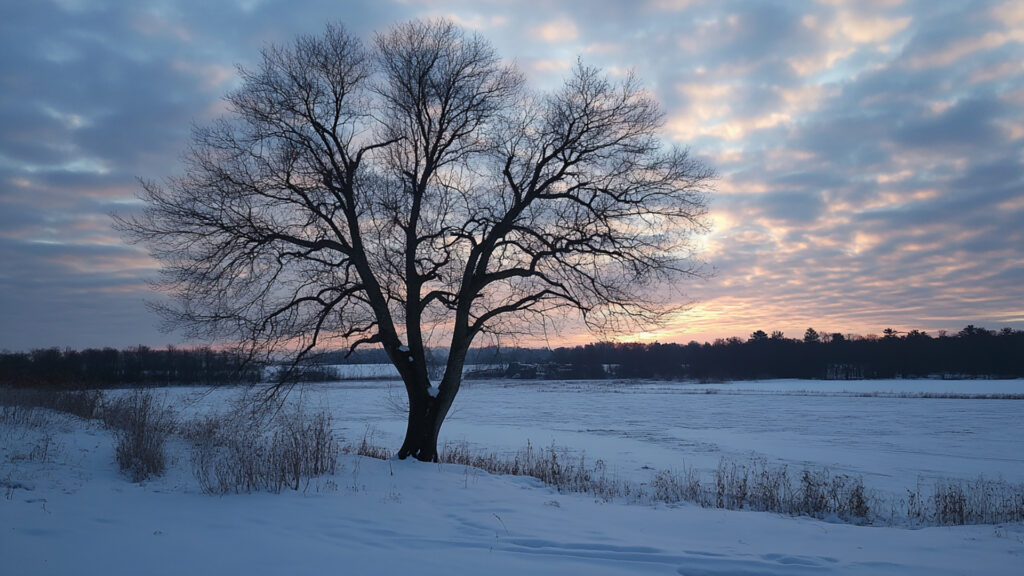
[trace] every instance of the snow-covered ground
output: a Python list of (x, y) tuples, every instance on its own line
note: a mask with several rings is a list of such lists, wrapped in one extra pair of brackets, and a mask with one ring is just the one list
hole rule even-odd
[[(1024, 395), (1024, 380), (918, 380), (832, 381), (782, 380), (712, 384), (636, 381), (540, 381), (482, 380), (465, 383), (441, 432), (441, 443), (466, 441), (475, 452), (515, 453), (529, 441), (536, 446), (556, 445), (586, 454), (588, 460), (602, 459), (617, 477), (646, 482), (651, 470), (691, 468), (710, 473), (723, 458), (741, 463), (760, 456), (769, 462), (862, 475), (868, 488), (900, 496), (921, 481), (928, 485), (937, 478), (975, 479), (979, 476), (1024, 483), (1024, 400), (973, 398), (935, 398), (916, 395)], [(340, 433), (352, 442), (369, 432), (376, 443), (396, 449), (406, 428), (402, 383), (351, 381), (303, 387), (304, 402), (331, 410)], [(170, 392), (172, 400), (186, 411), (220, 403), (234, 391), (218, 391), (208, 396), (186, 388)]]
[[(58, 415), (43, 427), (0, 426), (0, 574), (403, 574), (744, 574), (1024, 574), (1024, 525), (913, 529), (851, 526), (763, 513), (597, 502), (592, 497), (561, 494), (528, 478), (499, 477), (463, 467), (343, 457), (336, 475), (313, 480), (304, 492), (219, 496), (201, 495), (183, 442), (171, 442), (172, 459), (166, 476), (140, 485), (130, 483), (116, 468), (113, 436), (96, 424)], [(469, 440), (475, 449), (500, 451), (553, 442), (604, 459), (624, 475), (643, 475), (642, 466), (714, 465), (720, 457), (760, 455), (771, 460), (829, 466), (864, 473), (866, 483), (895, 487), (931, 474), (970, 478), (981, 475), (1024, 481), (1024, 401), (854, 396), (843, 392), (909, 391), (904, 387), (953, 387), (955, 393), (1019, 393), (1024, 382), (784, 382), (701, 385), (619, 382), (533, 383), (491, 381), (468, 384), (442, 434), (450, 441)], [(330, 409), (345, 438), (357, 441), (371, 425), (380, 443), (396, 447), (404, 422), (397, 408), (402, 390), (378, 381), (305, 387), (302, 401)], [(166, 395), (184, 413), (221, 407), (230, 392), (172, 389)]]
[[(527, 478), (497, 477), (462, 467), (345, 457), (337, 474), (311, 482), (305, 491), (216, 497), (199, 494), (182, 444), (171, 446), (174, 459), (167, 476), (137, 486), (117, 472), (111, 435), (97, 426), (61, 416), (46, 431), (4, 428), (2, 450), (4, 498), (0, 502), (0, 571), (4, 574), (94, 574), (106, 576), (148, 574), (487, 574), (491, 576), (534, 574), (679, 574), (683, 575), (742, 574), (891, 574), (895, 575), (1020, 574), (1024, 569), (1024, 529), (1021, 525), (918, 529), (860, 527), (759, 513), (710, 510), (692, 506), (658, 507), (597, 502), (585, 496), (559, 494)], [(49, 433), (49, 455), (42, 461), (26, 454)]]

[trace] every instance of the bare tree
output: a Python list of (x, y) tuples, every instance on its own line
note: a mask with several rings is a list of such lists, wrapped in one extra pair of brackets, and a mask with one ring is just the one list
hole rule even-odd
[[(146, 243), (163, 266), (160, 282), (175, 302), (163, 310), (170, 323), (192, 337), (242, 342), (251, 354), (289, 354), (294, 362), (323, 347), (381, 345), (403, 379), (409, 402), (408, 429), (398, 457), (436, 460), (438, 432), (458, 392), (468, 349), (481, 333), (527, 333), (542, 320), (576, 312), (594, 330), (618, 331), (657, 324), (671, 308), (662, 290), (682, 277), (701, 273), (692, 256), (692, 235), (703, 230), (712, 171), (680, 149), (668, 147), (656, 136), (664, 118), (657, 104), (632, 75), (614, 83), (595, 69), (577, 64), (560, 90), (546, 95), (528, 91), (517, 68), (501, 61), (487, 41), (446, 21), (413, 21), (380, 33), (370, 48), (336, 25), (315, 37), (300, 37), (292, 46), (266, 48), (258, 69), (240, 69), (243, 86), (226, 96), (233, 114), (195, 132), (183, 175), (163, 184), (143, 183), (144, 213), (118, 220), (130, 239)], [(450, 349), (443, 375), (435, 388), (428, 375), (426, 346), (444, 333)]]

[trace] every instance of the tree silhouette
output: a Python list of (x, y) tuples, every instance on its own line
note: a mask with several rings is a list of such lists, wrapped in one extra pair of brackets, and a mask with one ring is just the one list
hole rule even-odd
[[(575, 312), (594, 331), (621, 331), (658, 324), (671, 309), (662, 287), (673, 287), (681, 277), (701, 274), (689, 251), (692, 233), (703, 231), (712, 171), (682, 149), (666, 147), (657, 135), (664, 118), (657, 104), (632, 75), (613, 83), (597, 70), (578, 63), (560, 89), (546, 95), (528, 91), (517, 68), (502, 62), (487, 41), (446, 21), (413, 21), (378, 34), (371, 48), (335, 25), (317, 37), (300, 37), (292, 46), (267, 48), (257, 69), (241, 69), (242, 86), (226, 97), (232, 115), (195, 131), (184, 174), (163, 184), (144, 182), (142, 197), (148, 206), (141, 215), (119, 219), (119, 227), (133, 240), (144, 242), (162, 265), (161, 287), (174, 297), (163, 311), (171, 326), (183, 328), (189, 337), (241, 342), (250, 358), (287, 354), (294, 366), (317, 348), (380, 344), (402, 377), (409, 401), (408, 428), (399, 458), (437, 459), (437, 434), (456, 396), (469, 346), (480, 334), (522, 335)], [(449, 353), (437, 387), (431, 384), (425, 345), (446, 335)]]

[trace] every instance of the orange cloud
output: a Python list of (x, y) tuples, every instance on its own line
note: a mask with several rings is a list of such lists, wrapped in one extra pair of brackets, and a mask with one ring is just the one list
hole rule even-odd
[(877, 44), (886, 42), (899, 33), (906, 29), (911, 21), (910, 17), (894, 18), (889, 18), (873, 16), (866, 17), (844, 11), (838, 18), (837, 31), (843, 38), (858, 44)]
[(578, 29), (574, 21), (564, 16), (534, 28), (531, 32), (534, 37), (549, 43), (560, 43), (572, 41), (578, 39)]

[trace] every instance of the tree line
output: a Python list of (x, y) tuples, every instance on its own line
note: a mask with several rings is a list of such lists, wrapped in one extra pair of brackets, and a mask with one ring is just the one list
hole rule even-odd
[[(721, 380), (787, 378), (823, 379), (913, 378), (934, 377), (1024, 377), (1024, 331), (1006, 328), (996, 331), (969, 325), (956, 333), (938, 332), (935, 336), (919, 330), (903, 332), (885, 328), (880, 336), (821, 332), (809, 327), (801, 338), (787, 338), (782, 332), (757, 330), (746, 339), (734, 337), (702, 343), (620, 343), (602, 342), (573, 347), (546, 349), (489, 346), (473, 348), (467, 356), (471, 376), (483, 377), (572, 379), (589, 378), (647, 378)], [(366, 364), (389, 363), (384, 350), (364, 349), (349, 355), (342, 351), (321, 354), (316, 359), (325, 364)], [(429, 351), (430, 357), (442, 362), (447, 351), (434, 348)]]
[(245, 362), (244, 356), (231, 352), (214, 350), (209, 347), (152, 349), (144, 345), (120, 350), (112, 348), (78, 350), (54, 348), (33, 350), (28, 352), (0, 352), (0, 384), (23, 386), (62, 386), (115, 387), (124, 385), (221, 384), (244, 381), (259, 381), (262, 377), (262, 367)]
[(858, 337), (835, 333), (820, 333), (809, 327), (802, 338), (787, 338), (780, 332), (755, 331), (747, 340), (736, 337), (705, 343), (672, 344), (602, 343), (553, 350), (550, 361), (554, 369), (541, 368), (545, 375), (561, 378), (681, 378), (701, 380), (724, 380), (790, 378), (817, 379), (856, 379), (945, 377), (1024, 377), (1024, 331), (1007, 328), (995, 331), (969, 325), (956, 334), (939, 333), (936, 337), (917, 329), (903, 334), (887, 328), (881, 336)]
[[(831, 379), (955, 377), (1024, 377), (1024, 330), (1005, 329), (994, 331), (969, 325), (955, 334), (938, 333), (935, 337), (917, 329), (903, 334), (887, 328), (881, 336), (860, 337), (808, 329), (802, 338), (787, 338), (780, 332), (755, 331), (746, 339), (735, 337), (702, 343), (600, 343), (550, 349), (480, 347), (470, 351), (469, 363), (490, 368), (474, 371), (473, 376), (564, 379), (599, 378), (643, 378), (717, 380), (767, 379), (778, 378)], [(202, 347), (155, 349), (141, 346), (120, 350), (111, 348), (78, 350), (52, 348), (21, 352), (0, 352), (0, 385), (22, 385), (112, 387), (131, 385), (212, 385), (262, 381), (271, 376), (262, 365), (246, 362), (244, 355)], [(345, 352), (328, 352), (317, 356), (294, 373), (299, 380), (333, 380), (341, 377), (330, 365), (348, 363), (389, 363), (385, 351), (370, 348), (346, 357)], [(430, 349), (430, 354), (442, 363), (446, 350)]]

